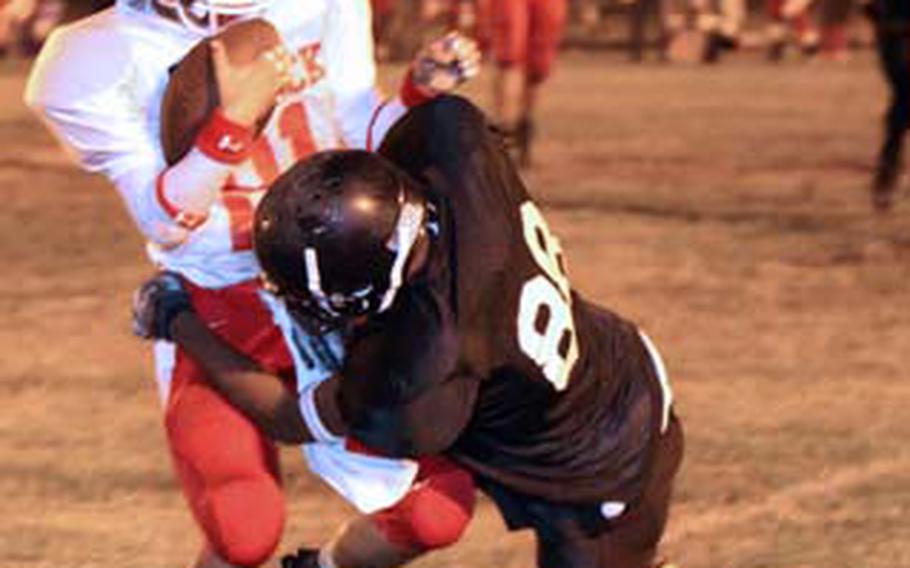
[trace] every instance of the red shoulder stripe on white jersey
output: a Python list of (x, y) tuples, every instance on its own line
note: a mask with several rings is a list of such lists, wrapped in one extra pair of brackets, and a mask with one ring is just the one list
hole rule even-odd
[(371, 152), (374, 151), (373, 145), (374, 143), (373, 131), (378, 118), (382, 111), (389, 102), (389, 99), (384, 99), (381, 103), (377, 105), (373, 112), (367, 128), (366, 150)]

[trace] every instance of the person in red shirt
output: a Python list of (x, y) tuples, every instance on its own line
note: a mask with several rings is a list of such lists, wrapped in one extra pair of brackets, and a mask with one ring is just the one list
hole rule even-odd
[(904, 0), (873, 0), (865, 4), (865, 11), (871, 19), (876, 31), (876, 45), (881, 69), (890, 91), (889, 103), (884, 118), (884, 124), (871, 191), (872, 203), (877, 211), (887, 211), (893, 207), (903, 169), (903, 158), (906, 134), (910, 126), (910, 5)]
[(770, 22), (768, 28), (769, 44), (768, 59), (775, 62), (783, 60), (787, 46), (790, 41), (796, 45), (805, 56), (813, 56), (819, 49), (819, 35), (811, 20), (810, 10), (813, 4), (812, 0), (768, 0), (765, 5)]
[(519, 165), (528, 167), (531, 162), (531, 149), (535, 128), (534, 114), (540, 88), (551, 73), (565, 26), (567, 10), (567, 0), (478, 0), (478, 14), (486, 41), (497, 68), (494, 84), (494, 117), (511, 142)]

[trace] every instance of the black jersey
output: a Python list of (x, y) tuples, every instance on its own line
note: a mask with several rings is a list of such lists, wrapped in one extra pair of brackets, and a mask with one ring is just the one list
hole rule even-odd
[(449, 98), (414, 110), (390, 132), (381, 152), (427, 187), (437, 210), (430, 259), (425, 269), (402, 289), (392, 307), (355, 331), (349, 343), (341, 392), (341, 408), (356, 437), (378, 450), (398, 456), (445, 452), (474, 471), (482, 482), (497, 483), (513, 491), (558, 502), (575, 503), (633, 499), (640, 489), (660, 420), (659, 392), (648, 353), (634, 325), (583, 300), (568, 284), (562, 250), (479, 112), (466, 102)]
[(910, 4), (904, 0), (876, 0), (881, 7), (881, 13), (884, 20), (902, 24), (905, 25), (910, 24)]
[(881, 31), (902, 34), (910, 33), (910, 3), (905, 0), (872, 0), (867, 4), (867, 8)]

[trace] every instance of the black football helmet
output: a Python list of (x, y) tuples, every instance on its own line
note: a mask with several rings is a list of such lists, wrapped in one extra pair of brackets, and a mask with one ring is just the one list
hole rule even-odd
[(427, 203), (423, 190), (405, 174), (379, 155), (357, 150), (323, 152), (297, 164), (276, 180), (257, 208), (254, 223), (254, 248), (268, 286), (285, 300), (292, 312), (310, 326), (337, 327), (346, 319), (383, 311), (390, 306), (404, 279), (407, 260), (427, 220)]

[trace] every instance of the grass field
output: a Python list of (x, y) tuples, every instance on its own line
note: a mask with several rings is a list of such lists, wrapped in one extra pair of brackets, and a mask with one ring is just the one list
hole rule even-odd
[[(568, 54), (542, 101), (537, 167), (526, 177), (568, 252), (572, 279), (585, 294), (637, 320), (661, 346), (669, 365), (688, 435), (688, 450), (664, 551), (684, 568), (896, 568), (910, 566), (910, 419), (910, 309), (910, 200), (906, 195), (890, 215), (873, 215), (867, 193), (885, 93), (870, 53), (843, 65), (795, 63), (772, 67), (744, 55), (716, 68), (627, 65), (612, 56)], [(149, 351), (129, 334), (128, 295), (149, 271), (139, 239), (112, 189), (71, 166), (19, 102), (27, 66), (7, 63), (0, 70), (0, 186), (0, 253), (5, 271), (0, 283), (0, 507), (0, 566), (7, 568), (114, 567), (173, 568), (187, 564), (199, 539), (172, 477), (161, 428)], [(463, 543), (418, 563), (421, 568), (524, 567), (532, 565), (532, 543), (526, 534), (506, 534), (494, 509), (484, 501)], [(291, 519), (283, 549), (324, 539), (351, 511), (306, 472), (294, 449), (283, 454)], [(469, 92), (480, 104), (488, 104), (488, 71)]]

